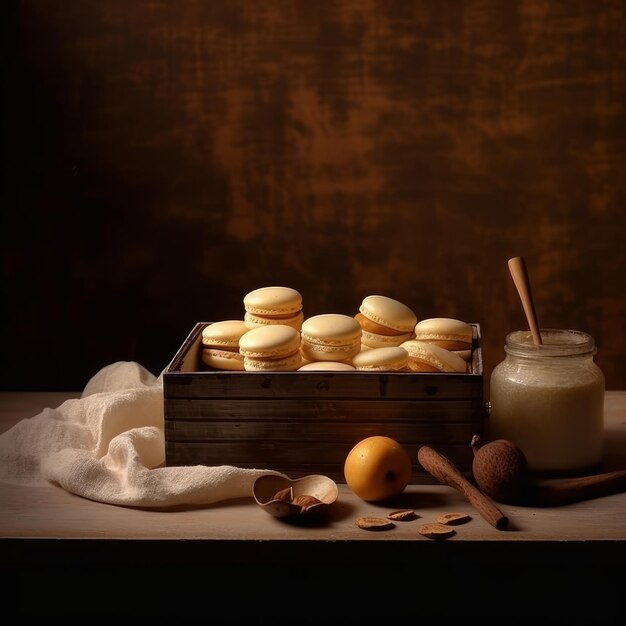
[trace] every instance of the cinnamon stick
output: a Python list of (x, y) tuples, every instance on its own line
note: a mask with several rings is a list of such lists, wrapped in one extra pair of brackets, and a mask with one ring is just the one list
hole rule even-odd
[(508, 525), (508, 517), (496, 507), (494, 503), (481, 491), (466, 479), (451, 461), (446, 457), (429, 446), (421, 446), (418, 452), (418, 459), (422, 467), (441, 482), (459, 491), (486, 521), (499, 530), (504, 530)]
[(626, 491), (626, 469), (599, 474), (569, 479), (557, 479), (539, 482), (536, 491), (536, 499), (534, 503), (538, 506), (558, 506), (619, 493)]

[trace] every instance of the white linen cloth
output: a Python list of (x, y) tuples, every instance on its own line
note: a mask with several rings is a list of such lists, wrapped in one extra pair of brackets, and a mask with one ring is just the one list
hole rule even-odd
[(68, 491), (86, 498), (110, 504), (143, 507), (166, 507), (182, 505), (206, 505), (229, 499), (252, 496), (252, 486), (255, 479), (262, 474), (279, 474), (270, 470), (238, 468), (230, 465), (165, 467), (165, 451), (162, 376), (156, 377), (137, 362), (119, 361), (103, 368), (88, 382), (80, 398), (67, 400), (57, 408), (47, 408), (34, 417), (24, 419), (0, 436), (0, 481), (24, 484), (56, 483)]

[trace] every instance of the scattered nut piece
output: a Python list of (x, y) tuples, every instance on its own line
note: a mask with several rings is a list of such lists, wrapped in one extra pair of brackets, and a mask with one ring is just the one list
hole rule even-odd
[(293, 498), (293, 491), (292, 487), (288, 487), (279, 491), (273, 496), (272, 500), (279, 500), (289, 502), (291, 502)]
[(392, 520), (399, 521), (410, 521), (415, 519), (418, 517), (414, 510), (400, 510), (399, 511), (395, 511), (388, 514), (387, 517)]
[(371, 517), (362, 517), (357, 519), (355, 523), (359, 528), (369, 530), (375, 531), (388, 530), (394, 527), (395, 525), (391, 520), (383, 518)]
[(437, 522), (441, 524), (448, 525), (458, 525), (466, 523), (472, 519), (470, 515), (465, 513), (458, 513), (454, 512), (452, 513), (447, 513), (443, 514), (437, 518)]
[(301, 506), (301, 512), (305, 512), (310, 509), (320, 504), (323, 504), (323, 502), (317, 498), (313, 496), (305, 494), (301, 494), (293, 498), (292, 504), (296, 505)]
[(444, 539), (451, 536), (455, 534), (456, 531), (448, 526), (438, 523), (428, 523), (430, 524), (425, 524), (418, 528), (418, 532), (422, 535), (434, 539)]

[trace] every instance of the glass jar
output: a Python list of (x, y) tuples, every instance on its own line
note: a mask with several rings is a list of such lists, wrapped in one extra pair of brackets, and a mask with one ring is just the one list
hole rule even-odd
[(603, 414), (605, 385), (604, 374), (594, 361), (596, 349), (593, 337), (583, 332), (573, 330), (541, 329), (542, 345), (534, 345), (530, 331), (515, 331), (506, 336), (505, 359), (494, 368), (491, 377), (489, 431), (490, 439), (509, 439), (518, 445), (527, 457), (530, 469), (540, 472), (570, 473), (592, 468), (601, 462), (603, 451)]

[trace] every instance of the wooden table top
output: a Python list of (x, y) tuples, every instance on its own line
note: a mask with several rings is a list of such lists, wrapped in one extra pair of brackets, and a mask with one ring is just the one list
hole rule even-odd
[[(498, 531), (482, 519), (457, 491), (442, 485), (410, 485), (394, 505), (398, 508), (413, 508), (419, 516), (417, 520), (398, 524), (392, 531), (373, 533), (356, 528), (354, 521), (360, 516), (385, 516), (392, 508), (362, 501), (352, 494), (345, 484), (340, 485), (338, 502), (320, 525), (302, 527), (275, 519), (257, 506), (252, 498), (228, 501), (204, 508), (169, 511), (142, 510), (108, 505), (83, 499), (52, 485), (34, 488), (0, 484), (0, 538), (139, 539), (234, 541), (360, 542), (373, 540), (387, 544), (409, 541), (427, 543), (432, 541), (419, 535), (416, 529), (420, 524), (434, 521), (441, 513), (459, 511), (472, 514), (471, 522), (457, 528), (457, 533), (447, 542), (506, 542), (619, 541), (626, 539), (626, 493), (614, 495), (556, 508), (536, 508), (498, 505), (509, 516), (510, 526), (506, 531)], [(606, 469), (626, 468), (626, 391), (609, 391), (606, 395)], [(51, 393), (1, 393), (0, 398), (0, 429), (6, 430), (22, 418), (34, 415), (45, 407), (58, 406), (65, 398), (79, 394)]]
[[(484, 521), (454, 489), (441, 485), (410, 485), (397, 503), (397, 508), (413, 508), (419, 516), (415, 521), (399, 522), (391, 532), (371, 532), (355, 527), (357, 517), (386, 515), (392, 509), (358, 500), (345, 485), (340, 485), (339, 498), (321, 524), (303, 527), (279, 521), (260, 509), (251, 497), (201, 508), (163, 511), (133, 509), (89, 501), (52, 486), (29, 488), (0, 483), (0, 564), (12, 572), (4, 597), (17, 597), (25, 615), (117, 615), (120, 607), (114, 602), (94, 604), (94, 589), (131, 589), (135, 615), (180, 615), (206, 610), (209, 596), (211, 609), (232, 616), (227, 623), (254, 622), (274, 598), (296, 598), (312, 585), (325, 585), (330, 589), (356, 589), (351, 601), (332, 610), (349, 621), (411, 616), (466, 617), (479, 597), (482, 617), (498, 617), (514, 607), (516, 616), (534, 619), (537, 614), (556, 620), (590, 619), (595, 623), (618, 623), (626, 609), (623, 602), (624, 566), (626, 559), (626, 493), (550, 509), (499, 506), (510, 518), (510, 528), (500, 532)], [(606, 392), (606, 469), (626, 468), (626, 390)], [(76, 393), (0, 393), (0, 431), (46, 407), (55, 407)], [(420, 524), (434, 521), (442, 512), (470, 512), (471, 521), (456, 528), (456, 535), (441, 542), (423, 537), (416, 531)], [(272, 612), (272, 624), (281, 623), (282, 610)], [(73, 593), (71, 602), (59, 602), (70, 587)], [(314, 615), (297, 615), (297, 621), (307, 623)], [(157, 602), (145, 602), (156, 594)], [(47, 596), (48, 602), (32, 601)]]

